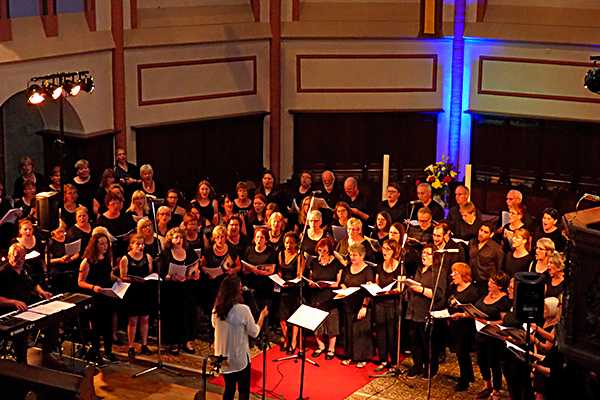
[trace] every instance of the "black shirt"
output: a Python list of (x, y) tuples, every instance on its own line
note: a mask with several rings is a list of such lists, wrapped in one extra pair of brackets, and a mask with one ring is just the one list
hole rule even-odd
[(426, 207), (431, 211), (432, 215), (432, 219), (437, 222), (441, 221), (446, 218), (445, 217), (445, 213), (443, 208), (439, 203), (432, 199)]
[(379, 212), (385, 211), (389, 213), (392, 219), (392, 223), (397, 222), (403, 222), (405, 218), (407, 218), (406, 206), (398, 201), (396, 203), (393, 207), (390, 206), (388, 201), (386, 200), (379, 204), (378, 211)]
[(496, 242), (492, 240), (488, 240), (480, 250), (477, 242), (471, 242), (469, 249), (470, 255), (469, 259), (471, 268), (473, 273), (473, 279), (477, 281), (487, 281), (490, 277), (501, 269), (504, 258), (504, 253), (500, 245)]
[[(370, 211), (369, 203), (367, 197), (361, 192), (359, 192), (356, 198), (353, 200), (348, 196), (344, 193), (340, 199), (341, 201), (345, 201), (349, 204), (351, 208), (356, 208), (362, 212), (370, 216), (371, 212)], [(355, 215), (358, 218), (365, 222), (366, 220)]]
[(505, 254), (503, 270), (509, 277), (513, 277), (517, 272), (521, 272), (528, 271), (532, 258), (530, 254), (520, 258), (515, 258), (512, 251)]
[(23, 267), (20, 274), (15, 271), (9, 264), (5, 264), (0, 269), (0, 296), (10, 299), (17, 300), (30, 304), (37, 301), (35, 293), (36, 284)]

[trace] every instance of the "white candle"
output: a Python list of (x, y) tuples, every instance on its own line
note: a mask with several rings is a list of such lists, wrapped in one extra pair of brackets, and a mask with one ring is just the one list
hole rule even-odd
[(390, 158), (389, 154), (384, 154), (383, 157), (382, 179), (382, 201), (385, 201), (387, 198), (387, 188), (389, 181), (389, 162)]
[[(465, 167), (465, 187), (469, 190), (469, 194), (471, 191), (471, 187), (472, 169), (472, 165), (470, 164), (466, 164)], [(470, 200), (470, 194), (469, 196), (469, 202)]]

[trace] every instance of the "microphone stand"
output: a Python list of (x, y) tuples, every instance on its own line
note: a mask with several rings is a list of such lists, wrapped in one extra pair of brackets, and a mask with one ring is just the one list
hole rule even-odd
[[(162, 345), (162, 341), (161, 296), (162, 277), (161, 276), (161, 262), (157, 262), (157, 269), (158, 278), (157, 285), (157, 327), (158, 331), (157, 336), (158, 344), (157, 357), (157, 361), (155, 365), (151, 367), (136, 373), (131, 378), (136, 378), (147, 374), (154, 371), (161, 370), (176, 376), (182, 376), (182, 374), (175, 370), (164, 365), (162, 359), (162, 353), (161, 349)], [(158, 222), (156, 216), (155, 202), (159, 200), (146, 197), (150, 200), (151, 212), (153, 217), (154, 227), (159, 253), (162, 253), (162, 248), (158, 234)]]
[[(300, 393), (298, 399), (299, 400), (308, 399), (303, 397), (304, 377), (305, 363), (307, 362), (314, 366), (319, 367), (319, 364), (315, 361), (306, 357), (305, 350), (305, 342), (303, 336), (303, 328), (299, 327), (299, 337), (300, 343), (299, 350), (297, 354), (284, 357), (273, 360), (275, 362), (283, 361), (292, 359), (296, 360), (301, 359), (301, 365)], [(302, 246), (306, 233), (308, 225), (308, 216), (312, 210), (316, 192), (312, 192), (308, 211), (307, 211), (301, 238), (298, 245), (297, 262), (301, 262)], [(304, 283), (302, 278), (299, 283), (300, 306), (303, 304), (303, 287)], [(301, 274), (304, 275), (304, 268), (302, 268)]]
[[(431, 377), (432, 350), (432, 339), (434, 326), (434, 322), (431, 313), (432, 313), (436, 295), (439, 285), (439, 281), (442, 269), (444, 262), (446, 251), (442, 251), (442, 256), (439, 268), (438, 269), (435, 283), (432, 292), (432, 296), (430, 304), (428, 313), (426, 317), (426, 329), (428, 336), (428, 387), (427, 400), (431, 399), (432, 375)], [(434, 264), (432, 264), (432, 273), (433, 269)]]

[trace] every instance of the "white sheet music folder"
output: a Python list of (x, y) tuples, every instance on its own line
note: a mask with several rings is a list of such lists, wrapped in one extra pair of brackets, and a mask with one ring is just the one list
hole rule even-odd
[(288, 319), (287, 322), (294, 325), (307, 329), (314, 332), (323, 322), (330, 313), (319, 309), (302, 304)]

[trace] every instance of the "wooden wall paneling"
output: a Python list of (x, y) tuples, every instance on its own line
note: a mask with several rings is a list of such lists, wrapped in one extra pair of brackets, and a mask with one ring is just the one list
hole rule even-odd
[(8, 41), (12, 40), (12, 36), (11, 21), (9, 17), (8, 0), (0, 0), (0, 42), (4, 41)]
[(239, 179), (255, 179), (262, 169), (262, 153), (263, 123), (266, 113), (258, 113), (250, 116), (185, 122), (151, 127), (135, 128), (138, 164), (150, 163), (153, 167), (158, 181), (167, 188), (174, 186), (190, 196), (199, 180), (208, 178), (219, 193), (232, 190)]
[(42, 23), (46, 37), (54, 37), (58, 36), (58, 19), (56, 13), (56, 4), (54, 0), (38, 0), (39, 2), (40, 15)]

